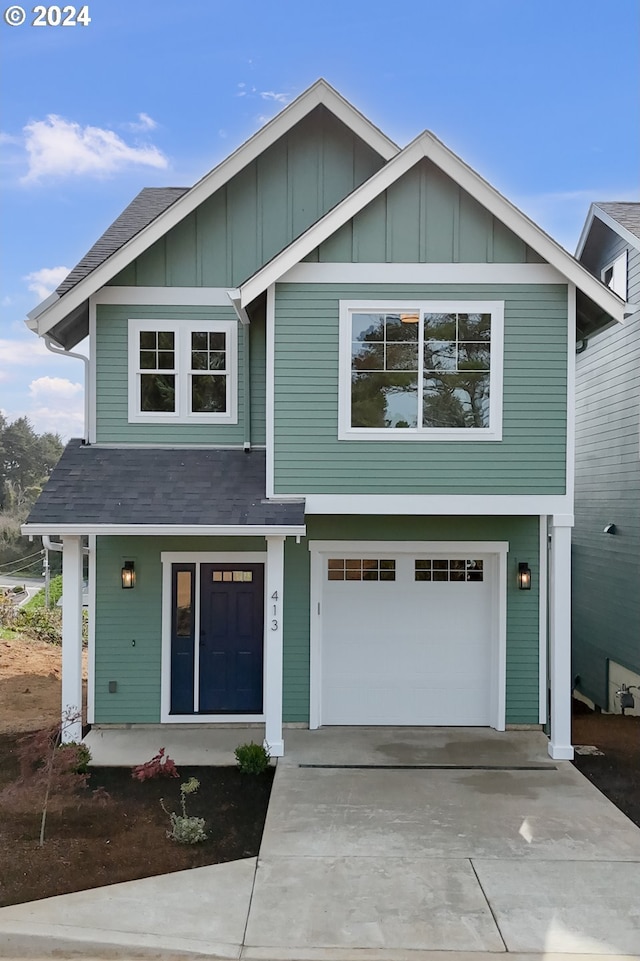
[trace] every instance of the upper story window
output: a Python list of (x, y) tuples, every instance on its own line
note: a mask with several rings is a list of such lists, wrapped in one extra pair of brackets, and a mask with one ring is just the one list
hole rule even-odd
[(612, 262), (603, 268), (601, 272), (601, 278), (604, 284), (611, 288), (618, 295), (625, 300), (627, 299), (627, 251), (625, 250)]
[(503, 327), (504, 306), (502, 302), (413, 302), (342, 302), (341, 307), (341, 340), (340, 439), (447, 440), (501, 440)]
[(237, 419), (236, 403), (237, 389), (237, 331), (235, 323), (230, 321), (195, 321), (129, 320), (129, 422), (167, 422), (235, 423)]

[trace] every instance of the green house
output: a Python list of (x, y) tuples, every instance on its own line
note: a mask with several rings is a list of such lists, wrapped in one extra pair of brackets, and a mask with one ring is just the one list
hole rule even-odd
[(143, 190), (27, 324), (65, 352), (89, 335), (86, 436), (70, 443), (23, 530), (62, 539), (64, 567), (63, 712), (81, 705), (80, 589), (84, 552), (88, 553), (90, 592), (89, 720), (92, 725), (260, 725), (273, 756), (284, 754), (288, 726), (326, 725), (548, 727), (552, 757), (571, 758), (570, 596), (576, 327), (597, 315), (620, 324), (625, 303), (428, 131), (401, 149), (321, 79), (190, 189)]

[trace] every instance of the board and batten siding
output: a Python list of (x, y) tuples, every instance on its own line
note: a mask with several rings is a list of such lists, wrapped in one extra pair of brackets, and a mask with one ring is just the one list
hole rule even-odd
[[(572, 647), (574, 676), (577, 688), (602, 708), (608, 708), (608, 659), (640, 674), (640, 592), (638, 588), (640, 558), (640, 310), (625, 321), (589, 339), (586, 350), (577, 356), (575, 526), (572, 537), (573, 601)], [(602, 249), (600, 267), (609, 263), (627, 248), (628, 252), (628, 301), (640, 303), (640, 253), (614, 234)], [(616, 534), (604, 534), (605, 525), (616, 524)]]
[[(96, 438), (98, 443), (117, 443), (243, 445), (244, 436), (243, 330), (238, 330), (238, 419), (236, 424), (184, 424), (158, 423), (132, 424), (128, 422), (128, 319), (203, 320), (228, 320), (238, 323), (232, 307), (201, 307), (98, 305), (96, 327)], [(250, 346), (251, 406), (251, 443), (265, 444), (265, 329), (263, 317), (258, 314), (249, 326)]]
[(325, 108), (319, 106), (151, 247), (111, 281), (114, 286), (236, 286), (246, 279), (382, 166), (383, 159)]
[[(539, 717), (539, 519), (535, 517), (366, 517), (342, 516), (338, 518), (307, 516), (307, 537), (298, 545), (288, 538), (285, 548), (284, 651), (284, 683), (283, 716), (285, 722), (309, 722), (309, 639), (310, 567), (308, 540), (337, 540), (354, 541), (389, 540), (508, 541), (510, 545), (507, 579), (507, 642), (506, 719), (508, 724), (538, 724)], [(517, 561), (527, 561), (532, 571), (532, 589), (526, 593), (516, 588)], [(452, 696), (455, 696), (455, 678), (452, 678)]]
[(424, 158), (304, 259), (313, 262), (357, 262), (382, 263), (386, 262), (457, 263), (544, 263), (542, 258), (434, 164)]
[[(265, 541), (261, 538), (97, 537), (96, 553), (95, 697), (95, 724), (159, 723), (161, 703), (162, 576), (161, 552), (190, 551), (266, 551)], [(134, 560), (136, 572), (135, 590), (122, 590), (120, 573), (124, 560)], [(117, 691), (109, 694), (109, 681), (117, 681)]]
[[(274, 453), (276, 494), (340, 493), (421, 494), (561, 494), (566, 491), (567, 291), (566, 285), (436, 285), (288, 284), (276, 285)], [(412, 300), (504, 300), (505, 304), (503, 441), (338, 441), (339, 301), (367, 299), (388, 302)]]

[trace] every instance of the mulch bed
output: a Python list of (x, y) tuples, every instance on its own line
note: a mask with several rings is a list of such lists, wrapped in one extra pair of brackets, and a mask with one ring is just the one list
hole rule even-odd
[[(244, 775), (232, 767), (179, 767), (180, 778), (159, 778), (140, 782), (133, 779), (129, 768), (93, 768), (88, 785), (70, 805), (48, 813), (45, 845), (39, 848), (40, 812), (31, 804), (28, 810), (23, 803), (4, 804), (0, 810), (0, 907), (120, 882), (258, 855), (274, 772), (273, 767), (260, 776)], [(180, 784), (193, 775), (201, 782), (198, 793), (187, 798), (189, 814), (205, 818), (208, 840), (196, 845), (181, 845), (165, 837), (169, 822), (159, 803), (162, 797), (168, 810), (179, 812)], [(19, 774), (15, 735), (0, 735), (0, 790), (13, 781)], [(93, 801), (90, 794), (101, 786), (112, 799), (104, 804)]]
[(576, 754), (574, 764), (596, 787), (640, 828), (640, 717), (605, 714), (591, 710), (581, 702), (573, 700), (573, 745), (592, 745), (602, 751), (602, 755), (584, 755)]

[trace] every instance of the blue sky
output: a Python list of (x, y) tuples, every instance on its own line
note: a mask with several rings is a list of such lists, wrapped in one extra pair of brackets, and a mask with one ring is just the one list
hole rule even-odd
[(0, 407), (10, 419), (27, 414), (38, 431), (57, 430), (65, 439), (82, 433), (82, 363), (53, 357), (24, 325), (24, 317), (63, 277), (143, 186), (190, 186), (321, 75), (402, 147), (427, 127), (572, 252), (592, 200), (638, 200), (640, 162), (639, 3), (630, 0), (450, 0), (446, 3), (429, 0), (328, 0), (312, 5), (293, 0), (223, 0), (94, 0), (88, 3), (89, 26), (32, 26), (31, 6), (22, 26), (0, 22), (1, 68), (0, 180), (2, 219), (0, 314)]

